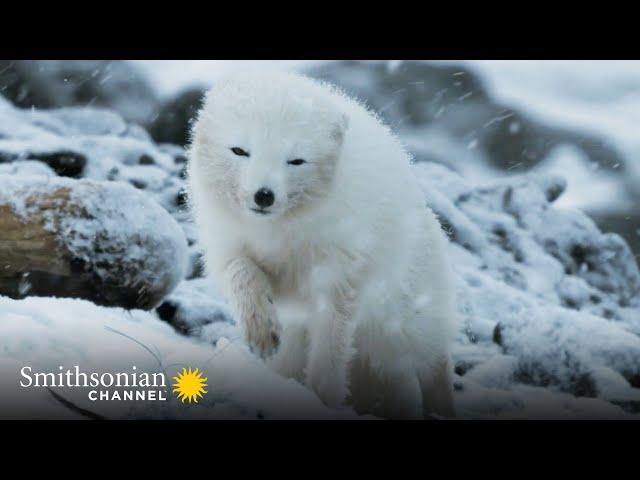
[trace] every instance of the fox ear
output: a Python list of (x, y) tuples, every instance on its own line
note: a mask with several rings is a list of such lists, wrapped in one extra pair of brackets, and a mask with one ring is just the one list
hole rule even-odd
[(331, 133), (332, 138), (334, 138), (337, 142), (342, 143), (346, 131), (347, 131), (349, 124), (349, 117), (345, 114), (340, 114), (339, 118), (334, 124)]

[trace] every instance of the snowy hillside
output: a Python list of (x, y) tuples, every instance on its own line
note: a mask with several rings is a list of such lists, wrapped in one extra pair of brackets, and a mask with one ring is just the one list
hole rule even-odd
[[(185, 153), (181, 147), (157, 142), (142, 128), (103, 108), (19, 109), (0, 98), (0, 184), (46, 191), (56, 185), (87, 193), (87, 180), (100, 187), (100, 206), (93, 203), (88, 217), (93, 228), (104, 213), (106, 219), (121, 218), (115, 251), (103, 239), (84, 239), (85, 273), (108, 272), (118, 288), (138, 285), (126, 275), (112, 274), (113, 263), (148, 256), (157, 276), (182, 277), (176, 287), (171, 280), (159, 286), (160, 300), (124, 306), (116, 295), (102, 302), (88, 301), (87, 291), (69, 279), (75, 274), (41, 259), (9, 258), (0, 275), (0, 389), (0, 415), (15, 418), (82, 418), (78, 411), (64, 405), (47, 390), (20, 389), (18, 371), (26, 364), (43, 370), (80, 365), (87, 371), (129, 371), (132, 365), (148, 371), (164, 371), (171, 377), (184, 366), (201, 368), (208, 377), (208, 393), (200, 404), (185, 406), (173, 399), (167, 402), (91, 402), (78, 390), (57, 391), (78, 407), (109, 418), (357, 418), (351, 410), (330, 411), (304, 386), (271, 373), (245, 346), (214, 283), (203, 276), (197, 236), (185, 207), (184, 184)], [(461, 418), (636, 418), (640, 412), (640, 274), (632, 251), (618, 234), (602, 232), (590, 218), (567, 202), (559, 209), (568, 181), (542, 168), (491, 176), (476, 157), (460, 167), (462, 135), (452, 129), (439, 136), (434, 133), (456, 125), (457, 114), (452, 108), (449, 119), (399, 129), (416, 156), (414, 171), (424, 191), (425, 202), (435, 210), (448, 234), (457, 282), (461, 323), (454, 350), (456, 408)], [(77, 223), (63, 221), (44, 225), (44, 231), (60, 238), (73, 238)], [(0, 217), (32, 211), (0, 191)], [(493, 150), (492, 136), (504, 133), (487, 128), (478, 138), (478, 148), (499, 157), (505, 152)], [(356, 74), (342, 83), (360, 85), (372, 95), (383, 95), (387, 85), (359, 81)], [(157, 241), (170, 250), (171, 262), (155, 261)], [(47, 298), (33, 296), (38, 290), (34, 277), (49, 279)], [(572, 132), (540, 128), (541, 134), (572, 140)], [(493, 111), (489, 101), (475, 105), (476, 111)], [(414, 111), (417, 120), (430, 112)], [(29, 202), (39, 202), (35, 195), (25, 195)], [(440, 148), (445, 137), (452, 149)], [(133, 213), (142, 204), (147, 214)], [(0, 231), (0, 245), (9, 240)], [(589, 154), (613, 153), (587, 149)]]

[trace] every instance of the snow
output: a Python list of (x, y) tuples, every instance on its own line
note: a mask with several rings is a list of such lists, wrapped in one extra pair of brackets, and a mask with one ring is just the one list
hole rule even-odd
[(166, 299), (166, 303), (175, 307), (175, 312), (168, 321), (179, 330), (187, 334), (204, 338), (211, 344), (216, 344), (220, 337), (224, 337), (235, 340), (240, 338), (240, 333), (233, 321), (231, 313), (220, 295), (216, 290), (213, 282), (208, 278), (198, 278), (182, 282)]
[(28, 365), (35, 371), (57, 371), (58, 367), (71, 368), (77, 365), (85, 372), (131, 372), (134, 365), (141, 372), (165, 372), (168, 380), (186, 366), (203, 370), (208, 380), (208, 392), (199, 403), (184, 405), (170, 393), (166, 401), (146, 402), (124, 401), (118, 402), (90, 401), (84, 388), (55, 388), (55, 392), (78, 407), (111, 419), (145, 418), (166, 419), (264, 418), (268, 419), (305, 418), (350, 418), (353, 414), (328, 410), (310, 391), (293, 381), (284, 379), (271, 372), (241, 344), (222, 340), (214, 350), (209, 344), (179, 335), (169, 326), (145, 311), (99, 307), (87, 301), (67, 299), (28, 298), (19, 302), (0, 296), (0, 387), (4, 393), (0, 398), (0, 416), (10, 418), (83, 418), (78, 414), (57, 402), (45, 388), (19, 387), (20, 369)]
[(567, 179), (567, 195), (563, 195), (557, 203), (557, 207), (578, 208), (587, 206), (596, 210), (611, 208), (611, 204), (628, 206), (631, 202), (620, 187), (619, 177), (609, 172), (600, 170), (597, 164), (589, 163), (584, 154), (574, 146), (568, 145), (561, 145), (553, 149), (544, 165), (539, 165), (533, 168), (532, 172), (543, 174), (558, 174)]
[(49, 177), (55, 177), (55, 172), (48, 166), (39, 161), (34, 161), (26, 160), (20, 162), (0, 164), (0, 175), (9, 175), (16, 176), (33, 175)]
[[(617, 235), (600, 233), (590, 219), (580, 212), (556, 209), (546, 200), (562, 190), (563, 182), (557, 178), (534, 175), (489, 186), (473, 187), (442, 165), (424, 163), (415, 166), (429, 202), (452, 232), (451, 252), (458, 280), (459, 308), (464, 327), (454, 349), (454, 361), (462, 375), (457, 380), (457, 403), (462, 414), (474, 418), (500, 416), (527, 418), (547, 417), (562, 418), (609, 418), (626, 414), (615, 403), (637, 401), (639, 391), (628, 383), (640, 372), (640, 343), (635, 318), (640, 318), (640, 273), (627, 246), (621, 247)], [(570, 256), (578, 244), (593, 255), (577, 260), (591, 263), (588, 269)], [(572, 393), (581, 399), (564, 396), (562, 392)]]
[[(76, 156), (86, 158), (86, 165), (82, 170), (82, 177), (97, 180), (115, 180), (134, 184), (138, 180), (144, 180), (144, 188), (153, 191), (156, 199), (168, 209), (172, 208), (170, 200), (164, 196), (165, 190), (180, 184), (174, 177), (181, 168), (170, 151), (154, 144), (144, 129), (132, 124), (128, 124), (117, 114), (102, 109), (84, 108), (61, 109), (52, 111), (20, 110), (5, 105), (0, 111), (0, 153), (5, 156), (14, 156), (21, 162), (44, 153), (68, 152)], [(143, 157), (154, 162), (142, 173), (137, 167)]]
[[(599, 232), (586, 216), (576, 210), (570, 215), (551, 206), (547, 198), (556, 196), (563, 183), (558, 178), (533, 176), (491, 186), (473, 186), (442, 165), (423, 163), (414, 166), (428, 201), (450, 228), (455, 240), (450, 246), (458, 283), (459, 307), (463, 327), (454, 347), (456, 403), (461, 418), (626, 418), (638, 409), (640, 394), (628, 381), (640, 374), (640, 301), (638, 297), (639, 274), (637, 268), (625, 267), (626, 250)], [(247, 351), (221, 297), (208, 278), (185, 280), (166, 300), (177, 304), (174, 325), (182, 335), (150, 313), (98, 307), (84, 301), (30, 298), (21, 302), (0, 298), (0, 341), (7, 368), (23, 365), (49, 366), (81, 364), (84, 370), (127, 371), (132, 365), (153, 370), (156, 360), (140, 344), (112, 331), (126, 334), (158, 353), (165, 367), (176, 364), (202, 368), (215, 380), (212, 399), (188, 409), (170, 404), (149, 406), (96, 402), (88, 405), (80, 394), (70, 398), (75, 404), (111, 418), (222, 418), (291, 417), (333, 418), (351, 413), (326, 411), (309, 391), (292, 380), (279, 379)], [(573, 260), (562, 256), (572, 242), (580, 242), (596, 250), (602, 261), (592, 270), (565, 270)], [(55, 415), (70, 415), (42, 391), (42, 403)], [(554, 250), (546, 242), (551, 234), (563, 239)], [(504, 203), (505, 192), (511, 190), (510, 202)], [(292, 395), (295, 401), (275, 401)]]
[[(544, 163), (526, 174), (497, 172), (478, 162), (472, 140), (462, 146), (435, 132), (414, 131), (402, 130), (402, 138), (422, 159), (413, 167), (427, 202), (439, 216), (451, 238), (450, 253), (455, 268), (461, 325), (454, 347), (456, 409), (461, 418), (637, 418), (640, 405), (640, 275), (632, 254), (617, 234), (603, 234), (579, 208), (605, 207), (627, 201), (612, 173), (585, 167), (584, 154), (571, 146), (559, 145)], [(200, 404), (186, 406), (178, 402), (89, 402), (84, 393), (67, 388), (58, 392), (81, 407), (110, 418), (356, 418), (347, 407), (340, 411), (327, 410), (305, 386), (276, 376), (248, 351), (225, 303), (211, 280), (190, 270), (156, 312), (100, 307), (83, 300), (31, 297), (17, 302), (0, 296), (0, 386), (8, 394), (0, 396), (0, 414), (48, 418), (79, 417), (44, 390), (18, 388), (17, 372), (26, 364), (43, 369), (80, 365), (84, 371), (130, 371), (132, 365), (153, 372), (161, 366), (171, 375), (184, 366), (200, 367), (209, 378), (209, 393)], [(184, 152), (179, 147), (153, 144), (146, 132), (110, 111), (90, 108), (44, 112), (16, 110), (0, 98), (0, 152), (10, 159), (0, 163), (0, 177), (23, 183), (38, 175), (38, 186), (78, 181), (57, 178), (52, 168), (31, 154), (71, 151), (87, 158), (81, 178), (113, 184), (116, 198), (103, 198), (90, 206), (98, 211), (122, 212), (123, 220), (108, 227), (165, 233), (176, 229), (150, 213), (161, 205), (171, 214), (186, 236), (193, 262), (198, 259), (197, 235), (187, 213), (175, 201), (183, 185)], [(517, 104), (545, 121), (581, 127), (611, 136), (631, 159), (638, 159), (635, 135), (640, 64), (613, 63), (599, 64), (470, 62), (488, 81), (493, 95)], [(137, 61), (165, 99), (190, 85), (210, 86), (224, 69), (243, 67), (224, 62)], [(454, 157), (462, 166), (457, 173), (436, 161)], [(280, 62), (283, 68), (308, 69), (307, 62)], [(620, 86), (612, 96), (610, 85)]]

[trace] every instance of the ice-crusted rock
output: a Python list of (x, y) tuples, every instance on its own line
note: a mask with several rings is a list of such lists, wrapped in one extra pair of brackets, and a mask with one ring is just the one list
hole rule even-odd
[(29, 295), (87, 298), (101, 305), (113, 305), (128, 308), (154, 308), (184, 277), (187, 261), (187, 243), (182, 230), (176, 221), (155, 201), (125, 184), (66, 179), (58, 177), (0, 175), (0, 293), (19, 298)]

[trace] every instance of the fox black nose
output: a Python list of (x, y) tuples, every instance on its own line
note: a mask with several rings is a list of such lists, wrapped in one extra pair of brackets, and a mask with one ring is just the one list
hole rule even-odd
[(273, 205), (275, 197), (273, 191), (269, 189), (265, 188), (261, 188), (255, 193), (254, 198), (255, 203), (260, 207), (265, 208)]

